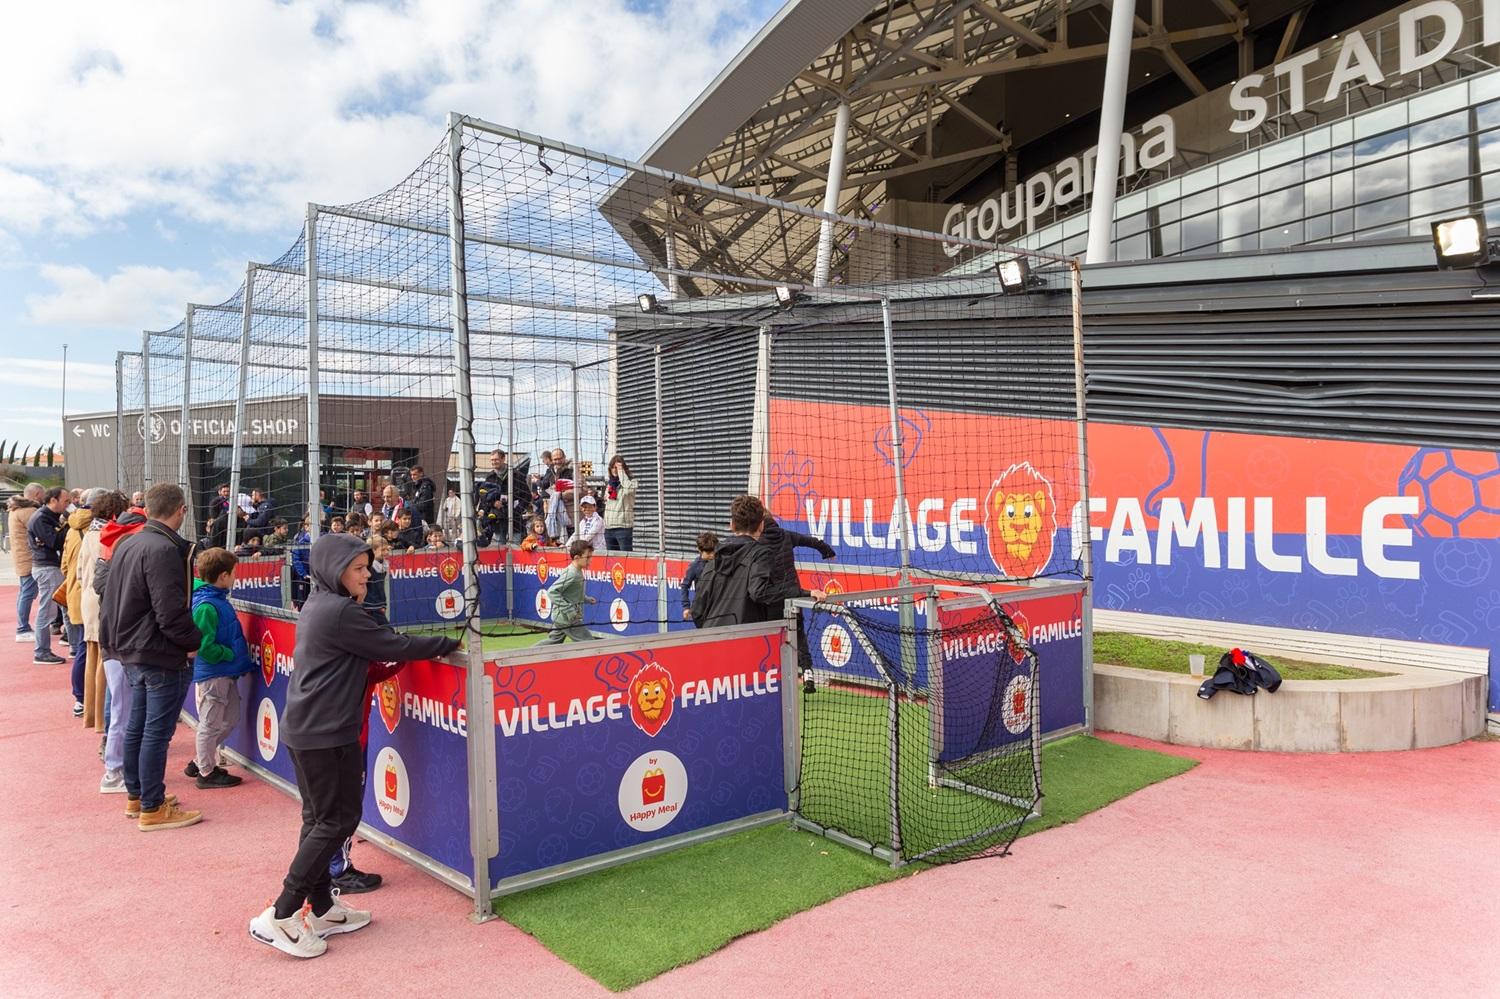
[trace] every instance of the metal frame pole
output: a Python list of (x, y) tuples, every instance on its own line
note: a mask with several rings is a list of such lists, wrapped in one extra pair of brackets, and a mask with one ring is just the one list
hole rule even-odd
[(143, 491), (148, 490), (154, 484), (152, 452), (152, 440), (153, 433), (151, 413), (150, 372), (150, 332), (145, 332), (142, 338), (142, 356), (143, 404), (141, 427), (141, 434), (143, 441)]
[(306, 212), (304, 246), (306, 257), (307, 313), (307, 356), (308, 372), (306, 461), (308, 496), (309, 538), (312, 543), (319, 537), (322, 511), (320, 496), (321, 486), (321, 473), (319, 343), (317, 238), (318, 211), (315, 205), (309, 204)]
[(769, 385), (772, 342), (772, 334), (770, 326), (760, 326), (758, 333), (758, 344), (752, 422), (750, 469), (748, 492), (764, 501), (768, 501), (768, 481), (770, 421), (769, 416)]
[(656, 491), (658, 530), (657, 562), (659, 631), (664, 632), (668, 630), (668, 611), (666, 559), (666, 505), (665, 501), (666, 479), (664, 457), (663, 376), (662, 349), (659, 343), (653, 346), (654, 364), (654, 391), (656, 460), (657, 474)]
[[(851, 114), (850, 104), (846, 101), (838, 104), (832, 136), (832, 143), (823, 209), (827, 214), (838, 214), (840, 194), (843, 186), (847, 140)], [(821, 221), (816, 254), (813, 283), (814, 287), (824, 287), (829, 283), (833, 245), (833, 220), (826, 218)]]
[(493, 734), (493, 689), (485, 672), (480, 621), (480, 598), (477, 565), (477, 516), (474, 477), (475, 459), (474, 418), (471, 377), (463, 196), (462, 117), (450, 112), (448, 122), (449, 248), (454, 361), (454, 386), (457, 414), (465, 598), (466, 680), (465, 686), (468, 723), (466, 732), (467, 772), (474, 907), (472, 921), (483, 922), (496, 918), (490, 902), (489, 858), (498, 853), (498, 824)]
[(577, 364), (571, 364), (570, 371), (572, 433), (572, 444), (574, 468), (573, 484), (573, 522), (574, 534), (581, 536), (579, 523), (580, 497), (583, 488), (580, 419), (578, 369)]
[(507, 389), (507, 442), (505, 495), (506, 501), (505, 576), (507, 619), (513, 620), (515, 616), (514, 607), (514, 569), (513, 546), (515, 542), (513, 523), (516, 500), (515, 494), (516, 474), (512, 462), (515, 452), (515, 378), (513, 374), (506, 377)]
[(906, 501), (904, 478), (904, 456), (897, 388), (890, 299), (883, 296), (880, 300), (883, 329), (894, 480), (898, 513), (897, 522), (891, 529), (898, 534), (899, 560), (899, 585), (910, 584), (910, 547), (907, 527), (909, 519)]
[(184, 491), (188, 512), (183, 522), (184, 529), (192, 531), (187, 536), (191, 541), (201, 536), (197, 533), (195, 505), (190, 480), (190, 468), (189, 459), (190, 445), (192, 366), (194, 308), (191, 304), (187, 306), (184, 327), (182, 380), (183, 384), (180, 414), (178, 469), (178, 478)]
[(230, 481), (230, 508), (227, 520), (226, 547), (232, 551), (236, 545), (238, 518), (237, 511), (240, 492), (249, 361), (255, 275), (257, 268), (253, 262), (247, 265), (242, 304), (242, 324), (234, 423), (232, 438)]
[(1122, 1), (1113, 4), (1108, 41), (1099, 134), (1088, 229), (1087, 259), (1090, 264), (1113, 260), (1113, 226), (1118, 184), (1124, 112), (1134, 25), (1135, 3)]
[(1077, 437), (1079, 454), (1078, 500), (1082, 512), (1081, 524), (1069, 525), (1073, 532), (1081, 528), (1082, 538), (1075, 541), (1080, 550), (1085, 588), (1081, 595), (1082, 619), (1083, 692), (1085, 712), (1084, 730), (1092, 734), (1094, 721), (1093, 663), (1093, 568), (1089, 476), (1086, 388), (1084, 354), (1081, 267), (1075, 259), (1070, 266)]
[[(885, 353), (894, 483), (897, 513), (896, 522), (891, 526), (898, 549), (899, 566), (898, 583), (903, 587), (910, 584), (910, 551), (907, 526), (909, 521), (904, 480), (904, 454), (896, 377), (893, 329), (889, 297), (880, 298)], [(899, 803), (900, 738), (899, 709), (900, 686), (892, 676), (888, 692), (888, 713), (890, 785), (890, 825), (891, 847), (899, 855), (901, 851)], [(914, 603), (910, 595), (900, 598), (898, 610), (900, 632), (901, 668), (906, 678), (914, 676), (916, 659)]]
[(123, 395), (123, 366), (124, 352), (117, 352), (115, 364), (116, 384), (115, 433), (116, 485), (119, 491), (128, 493), (125, 480)]

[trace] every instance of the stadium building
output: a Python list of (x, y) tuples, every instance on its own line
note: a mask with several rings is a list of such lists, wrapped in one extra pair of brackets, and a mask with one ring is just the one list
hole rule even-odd
[[(1088, 257), (1083, 277), (1092, 483), (1089, 510), (1073, 512), (1078, 534), (1087, 518), (1095, 555), (1097, 627), (1295, 649), (1356, 659), (1490, 674), (1489, 711), (1500, 711), (1500, 591), (1495, 584), (1500, 532), (1500, 341), (1486, 227), (1500, 218), (1500, 6), (1490, 0), (1141, 0), (1123, 13), (1106, 0), (796, 1), (788, 3), (645, 155), (645, 163), (753, 194), (958, 236)], [(705, 523), (799, 440), (770, 429), (769, 459), (757, 458), (756, 378), (769, 378), (773, 408), (778, 400), (854, 400), (880, 392), (859, 349), (800, 349), (794, 337), (726, 336), (721, 320), (698, 348), (676, 348), (667, 363), (713, 376), (672, 378), (666, 407), (694, 425), (667, 446), (669, 523)], [(688, 196), (659, 229), (630, 214), (631, 183), (603, 211), (643, 260), (659, 271), (675, 312), (685, 317), (711, 308), (674, 269), (745, 274), (772, 285), (812, 271), (817, 285), (889, 283), (895, 297), (937, 274), (989, 275), (995, 255), (830, 227), (789, 240), (762, 203)], [(907, 326), (905, 350), (928, 350), (932, 363), (903, 372), (901, 405), (918, 409), (983, 408), (941, 363), (944, 340), (1057, 317), (1056, 277), (1041, 271), (1037, 290), (1004, 315)], [(637, 454), (652, 441), (648, 361), (641, 350), (620, 354), (618, 443)], [(1121, 145), (1114, 184), (1094, 191), (1099, 146)], [(974, 459), (997, 468), (1027, 459), (995, 441)], [(622, 317), (618, 336), (645, 340), (661, 334)], [(1433, 223), (1466, 219), (1438, 240)], [(799, 526), (818, 527), (811, 506)]]

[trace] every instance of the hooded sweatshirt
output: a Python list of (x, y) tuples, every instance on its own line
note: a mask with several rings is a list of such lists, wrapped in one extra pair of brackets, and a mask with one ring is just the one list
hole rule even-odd
[(438, 636), (416, 636), (399, 633), (370, 614), (343, 589), (338, 578), (355, 559), (372, 557), (371, 549), (363, 541), (348, 534), (323, 534), (311, 548), (308, 570), (314, 586), (299, 615), (292, 677), (281, 722), (281, 740), (292, 750), (326, 749), (358, 743), (368, 703), (367, 686), (370, 662), (398, 662), (439, 657), (459, 648), (460, 640)]

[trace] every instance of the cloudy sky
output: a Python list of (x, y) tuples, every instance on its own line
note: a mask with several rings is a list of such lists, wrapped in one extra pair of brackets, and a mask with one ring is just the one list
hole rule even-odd
[(185, 302), (220, 302), (239, 286), (246, 260), (275, 258), (295, 239), (307, 202), (346, 204), (398, 182), (439, 141), (446, 112), (455, 110), (626, 156), (640, 156), (777, 9), (779, 0), (446, 0), (339, 3), (327, 0), (8, 4), (0, 45), (0, 193), (0, 438), (41, 445), (60, 439), (62, 344), (68, 344), (68, 412), (112, 410), (114, 352), (139, 349), (141, 330), (168, 328), (182, 318)]

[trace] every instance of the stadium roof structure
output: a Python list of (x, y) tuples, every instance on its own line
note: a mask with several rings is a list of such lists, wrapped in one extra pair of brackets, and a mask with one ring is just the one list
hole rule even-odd
[[(1083, 96), (1085, 112), (1097, 108), (1113, 0), (802, 0), (790, 0), (642, 158), (646, 164), (780, 201), (817, 205), (843, 214), (873, 218), (887, 198), (890, 182), (919, 175), (934, 175), (934, 201), (940, 201), (992, 168), (1027, 137), (1018, 136), (978, 88), (987, 80), (1025, 71), (1094, 65), (1037, 95), (1060, 125), (1066, 124), (1053, 87), (1060, 83)], [(713, 268), (773, 280), (810, 272), (816, 237), (789, 246), (776, 225), (764, 221), (770, 207), (720, 202), (704, 194), (656, 200), (651, 213), (632, 210), (643, 202), (635, 180), (624, 183), (601, 208), (646, 262), (672, 268), (664, 233), (671, 232), (682, 269)], [(1177, 79), (1190, 96), (1209, 92), (1190, 63), (1225, 46), (1238, 45), (1241, 74), (1254, 62), (1254, 30), (1274, 29), (1276, 50), (1290, 51), (1314, 0), (1144, 0), (1138, 5), (1132, 49), (1153, 55), (1132, 67), (1132, 89), (1156, 68)], [(840, 105), (848, 106), (843, 180), (836, 205), (823, 204), (838, 135)]]

